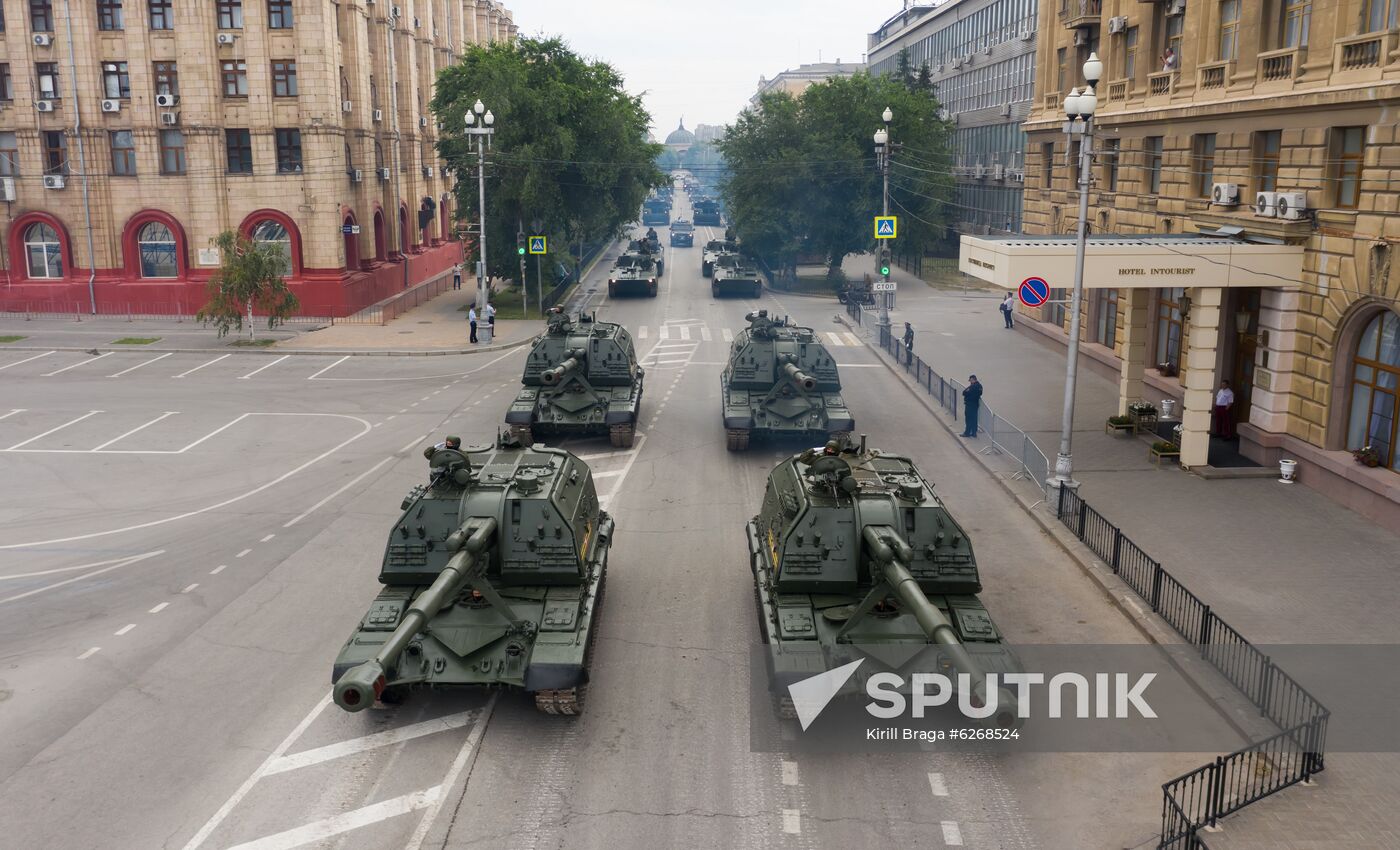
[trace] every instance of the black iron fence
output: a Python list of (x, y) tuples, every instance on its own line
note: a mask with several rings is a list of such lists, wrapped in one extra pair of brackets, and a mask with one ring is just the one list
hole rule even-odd
[(1058, 519), (1175, 630), (1198, 648), (1202, 658), (1213, 666), (1282, 731), (1217, 759), (1164, 784), (1160, 847), (1164, 850), (1193, 850), (1206, 847), (1197, 834), (1201, 828), (1215, 825), (1218, 819), (1289, 786), (1306, 780), (1324, 769), (1325, 739), (1330, 712), (1297, 682), (1219, 617), (1212, 609), (1071, 489), (1060, 488), (1056, 505)]

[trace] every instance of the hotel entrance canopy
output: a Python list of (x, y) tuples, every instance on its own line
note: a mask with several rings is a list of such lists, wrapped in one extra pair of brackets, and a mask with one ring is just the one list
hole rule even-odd
[[(1094, 289), (1193, 287), (1245, 288), (1250, 287), (1300, 288), (1304, 249), (1301, 245), (1259, 244), (1232, 238), (1183, 234), (1139, 236), (1089, 236), (1086, 248), (1084, 287)], [(1076, 239), (1074, 235), (1052, 236), (1015, 235), (1002, 237), (962, 235), (959, 262), (960, 271), (1002, 288), (1015, 289), (1028, 277), (1042, 277), (1051, 287), (1067, 289), (1073, 287)]]

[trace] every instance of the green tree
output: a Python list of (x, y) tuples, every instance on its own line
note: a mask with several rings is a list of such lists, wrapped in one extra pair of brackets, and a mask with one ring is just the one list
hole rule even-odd
[(934, 84), (932, 80), (932, 73), (928, 63), (924, 63), (920, 67), (913, 87), (919, 91), (931, 94), (934, 92)]
[(902, 47), (897, 55), (897, 63), (894, 75), (895, 79), (904, 85), (912, 87), (915, 79), (909, 47), (907, 45)]
[(456, 194), (461, 215), (477, 219), (476, 138), (463, 134), (464, 116), (478, 98), (494, 112), (496, 130), (488, 157), (487, 184), (488, 262), (491, 275), (514, 278), (520, 263), (514, 250), (517, 222), (541, 221), (553, 245), (611, 236), (636, 218), (647, 192), (668, 180), (655, 165), (663, 146), (646, 141), (650, 118), (639, 99), (624, 91), (622, 77), (608, 64), (579, 57), (559, 38), (525, 39), (469, 47), (459, 63), (441, 72), (431, 108), (445, 130), (438, 143), (440, 153), (459, 175)]
[(275, 328), (299, 308), (299, 301), (283, 279), (287, 257), (281, 244), (256, 242), (234, 231), (224, 231), (211, 241), (220, 250), (221, 266), (207, 281), (209, 301), (197, 314), (196, 319), (205, 325), (214, 324), (221, 339), (232, 330), (241, 331), (246, 320), (251, 339), (255, 339), (254, 311), (267, 314), (269, 330)]

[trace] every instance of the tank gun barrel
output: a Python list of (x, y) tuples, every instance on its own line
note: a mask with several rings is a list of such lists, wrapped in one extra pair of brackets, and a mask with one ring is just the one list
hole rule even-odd
[[(939, 608), (929, 600), (911, 574), (907, 565), (912, 561), (913, 552), (907, 543), (889, 527), (866, 526), (863, 531), (863, 537), (884, 578), (900, 601), (911, 611), (922, 629), (931, 641), (944, 647), (956, 671), (967, 675), (973, 686), (974, 697), (983, 705), (987, 705), (987, 676), (973, 660), (960, 640), (955, 629)], [(996, 725), (1002, 728), (1011, 728), (1018, 724), (1016, 700), (1008, 690), (998, 689), (997, 708), (994, 718)]]
[(498, 528), (495, 518), (470, 520), (448, 536), (444, 546), (454, 553), (436, 580), (411, 603), (397, 627), (389, 636), (373, 659), (346, 671), (334, 685), (333, 696), (338, 706), (354, 713), (367, 708), (382, 693), (386, 679), (385, 668), (392, 665), (432, 618), (458, 595), (469, 578), (477, 573), (481, 554)]
[(805, 391), (811, 391), (815, 390), (817, 386), (817, 382), (815, 378), (803, 372), (794, 364), (790, 362), (784, 363), (782, 368), (785, 375), (800, 386)]
[(551, 385), (559, 383), (570, 373), (581, 367), (584, 354), (581, 350), (570, 351), (569, 356), (555, 367), (543, 371), (540, 376), (542, 382), (547, 385)]

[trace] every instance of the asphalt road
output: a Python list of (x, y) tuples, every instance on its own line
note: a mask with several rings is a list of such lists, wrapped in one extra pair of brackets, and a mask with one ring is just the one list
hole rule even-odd
[(757, 640), (743, 524), (756, 510), (770, 466), (795, 447), (759, 444), (743, 455), (727, 453), (719, 420), (719, 375), (729, 340), (748, 310), (763, 306), (818, 329), (837, 359), (860, 433), (915, 457), (977, 542), (988, 606), (1013, 642), (1141, 643), (1143, 639), (922, 408), (870, 350), (833, 320), (835, 301), (712, 299), (699, 270), (705, 227), (691, 249), (668, 249), (659, 297), (607, 300), (605, 264), (595, 272), (588, 306), (633, 330), (648, 369), (640, 439), (632, 450), (612, 450), (604, 440), (565, 443), (591, 463), (617, 524), (587, 714), (576, 721), (540, 716), (520, 694), (420, 693), (395, 708), (347, 715), (329, 703), (330, 664), (374, 595), (384, 537), (405, 491), (426, 477), (420, 447), (451, 432), (473, 443), (489, 440), (516, 388), (526, 349), (470, 356), (379, 358), (257, 355), (9, 353), (0, 369), (0, 669), (0, 846), (23, 848), (487, 848), (1134, 847), (1155, 841), (1162, 781), (1203, 761), (1190, 755), (1020, 755), (1013, 758), (942, 753), (832, 757), (750, 752), (747, 654)]

